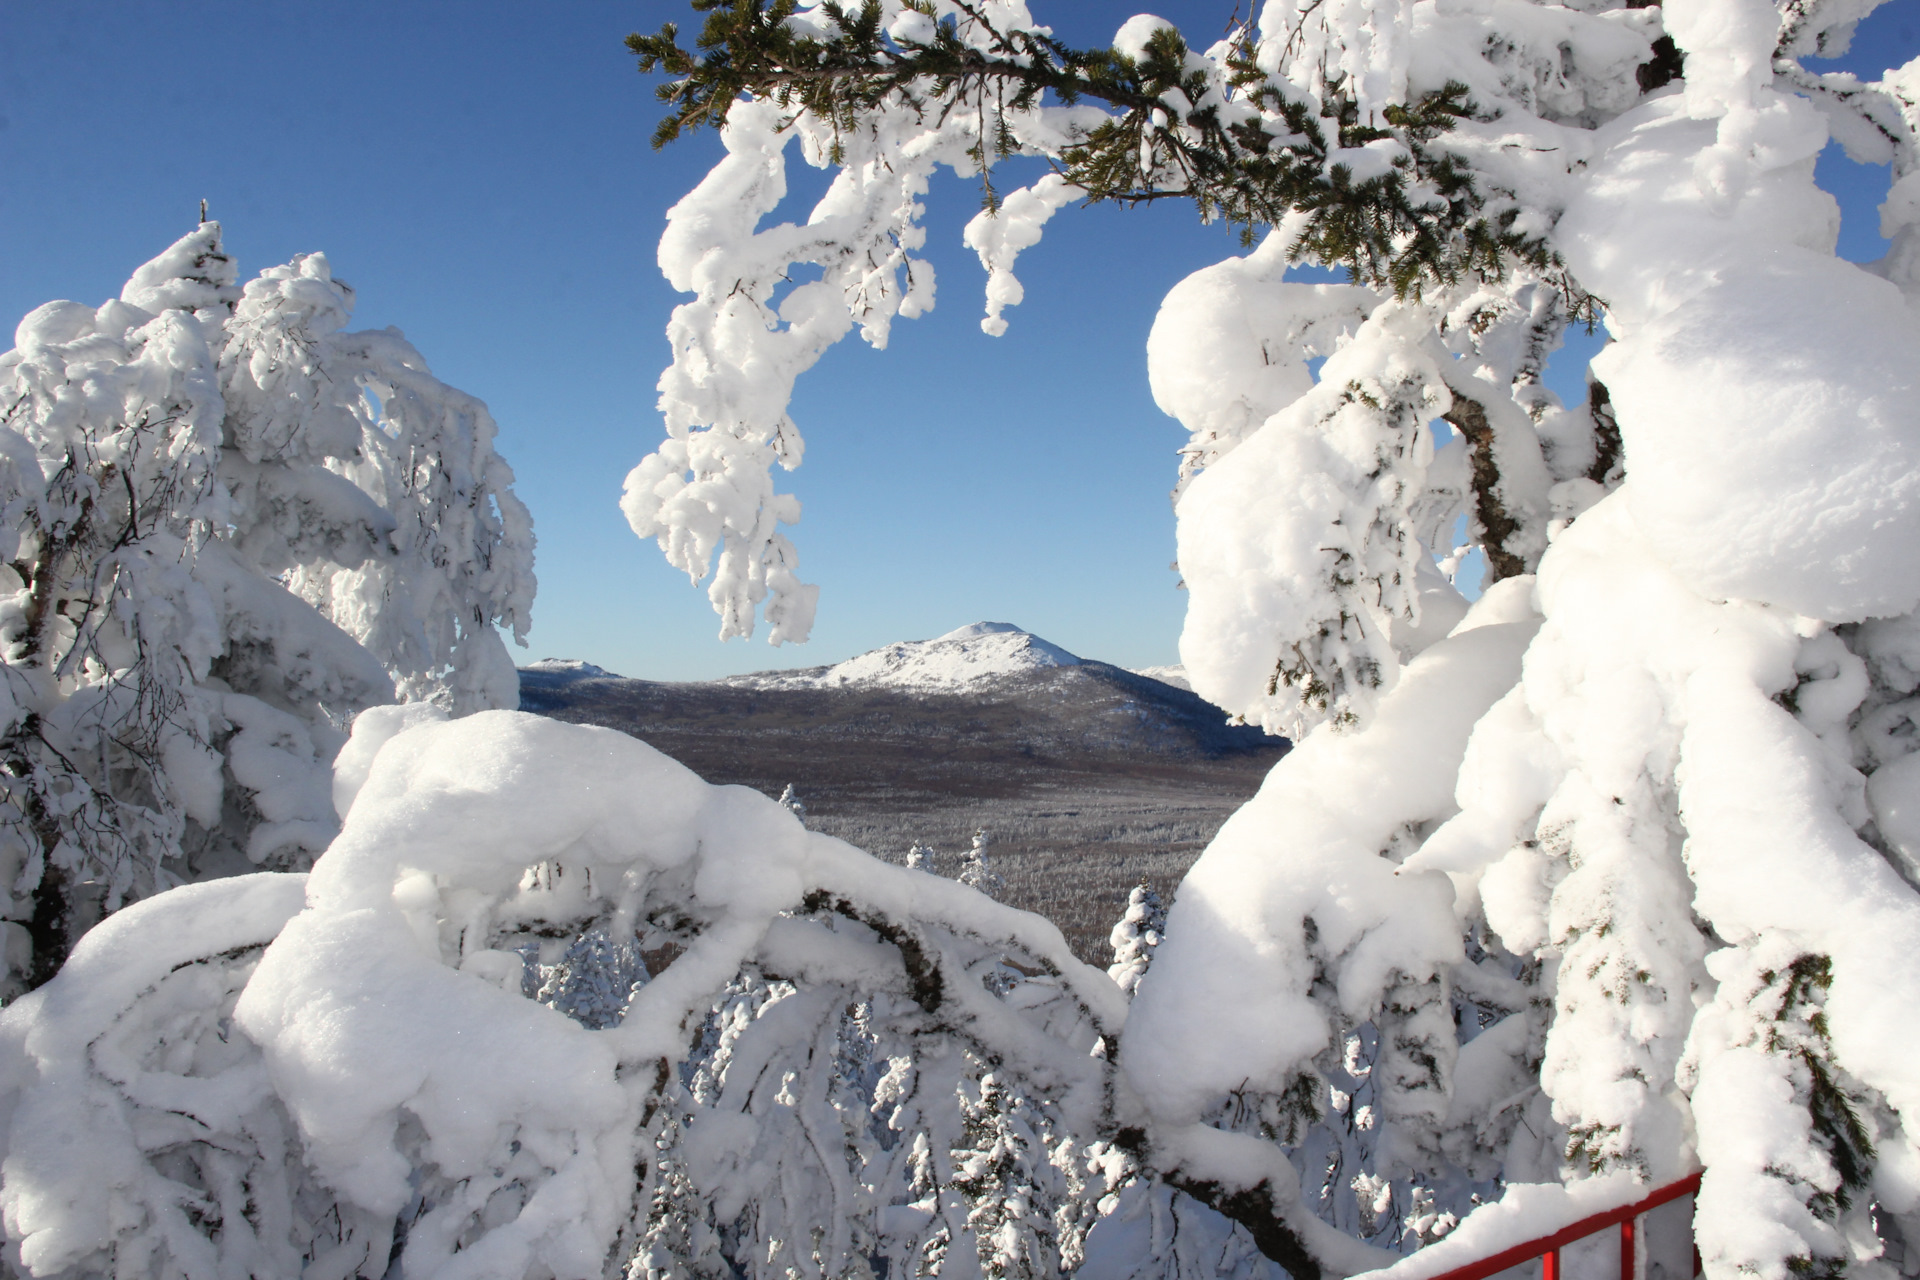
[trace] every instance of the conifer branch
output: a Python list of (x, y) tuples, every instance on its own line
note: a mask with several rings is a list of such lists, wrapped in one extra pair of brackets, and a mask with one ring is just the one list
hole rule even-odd
[[(889, 107), (942, 117), (961, 106), (979, 111), (983, 124), (975, 155), (982, 168), (1017, 149), (1005, 116), (1037, 106), (1048, 93), (1064, 105), (1095, 101), (1118, 112), (1051, 158), (1058, 172), (1095, 201), (1135, 204), (1170, 198), (1191, 199), (1204, 218), (1239, 225), (1246, 242), (1293, 211), (1307, 215), (1290, 254), (1346, 268), (1355, 280), (1406, 297), (1471, 276), (1498, 280), (1515, 260), (1544, 271), (1558, 264), (1542, 239), (1517, 230), (1518, 203), (1482, 191), (1460, 159), (1433, 144), (1475, 109), (1463, 84), (1450, 84), (1363, 122), (1357, 100), (1335, 86), (1322, 107), (1255, 66), (1251, 24), (1236, 27), (1224, 87), (1213, 79), (1171, 27), (1154, 32), (1138, 59), (1110, 49), (1077, 50), (1034, 30), (1002, 30), (965, 0), (966, 31), (954, 16), (937, 20), (931, 2), (909, 5), (929, 18), (919, 39), (894, 39), (883, 30), (878, 0), (854, 6), (825, 2), (806, 16), (833, 26), (825, 39), (794, 23), (796, 0), (691, 0), (707, 19), (693, 51), (680, 46), (676, 24), (626, 39), (642, 72), (667, 74), (656, 95), (669, 108), (652, 139), (658, 148), (689, 130), (723, 123), (730, 104), (743, 97), (766, 98), (829, 123), (838, 136)], [(1385, 141), (1399, 144), (1386, 170), (1360, 178), (1339, 154)]]

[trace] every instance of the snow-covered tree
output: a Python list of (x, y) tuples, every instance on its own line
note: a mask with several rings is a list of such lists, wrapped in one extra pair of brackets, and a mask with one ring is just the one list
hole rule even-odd
[(1006, 888), (1004, 877), (994, 870), (986, 853), (990, 838), (984, 829), (977, 829), (973, 836), (968, 850), (963, 856), (962, 866), (956, 878), (963, 884), (991, 897), (995, 897)]
[(1107, 970), (1109, 976), (1130, 996), (1134, 993), (1150, 965), (1154, 951), (1164, 939), (1166, 917), (1164, 906), (1158, 894), (1143, 882), (1131, 890), (1125, 912), (1110, 932), (1109, 943), (1114, 953), (1113, 963)]
[(797, 795), (793, 786), (789, 783), (784, 788), (778, 800), (779, 804), (793, 814), (798, 819), (804, 821), (807, 810), (805, 804)]
[(0, 361), (0, 542), (6, 598), (0, 605), (0, 916), (5, 917), (5, 994), (52, 976), (78, 933), (103, 913), (174, 884), (261, 867), (303, 867), (337, 832), (331, 765), (355, 713), (398, 697), (439, 701), (457, 713), (515, 703), (518, 679), (494, 626), (524, 634), (533, 589), (530, 522), (493, 447), (494, 425), (481, 403), (439, 382), (397, 331), (342, 333), (354, 297), (319, 254), (304, 255), (239, 288), (216, 223), (206, 222), (135, 273), (119, 298), (98, 307), (54, 301), (27, 315)]
[(915, 840), (911, 846), (906, 856), (905, 864), (908, 869), (937, 874), (935, 850)]
[[(57, 978), (0, 1012), (0, 1198), (10, 1267), (33, 1276), (793, 1276), (908, 1275), (997, 1265), (1056, 1275), (1084, 1237), (1105, 1184), (1081, 1172), (1070, 1136), (1116, 1129), (1126, 1104), (1095, 1045), (1117, 1033), (1125, 1001), (1103, 974), (1076, 961), (1056, 928), (947, 880), (892, 867), (804, 827), (774, 801), (744, 788), (711, 787), (634, 738), (501, 710), (450, 720), (439, 708), (377, 707), (361, 714), (339, 768), (343, 830), (310, 875), (258, 874), (185, 887), (128, 907), (87, 933)], [(1030, 976), (1011, 994), (994, 981), (1010, 956)]]
[(522, 993), (553, 1008), (585, 1027), (598, 1030), (620, 1023), (636, 989), (650, 977), (634, 939), (614, 939), (603, 928), (590, 928), (566, 945), (554, 963), (543, 963), (540, 954), (558, 940), (547, 940), (546, 946), (531, 941), (516, 948), (524, 958)]
[[(1063, 1271), (1057, 1216), (1059, 1204), (1080, 1189), (1050, 1157), (1048, 1130), (1034, 1106), (990, 1071), (979, 1078), (977, 1095), (965, 1098), (963, 1144), (953, 1176), (954, 1185), (967, 1199), (966, 1233), (978, 1253), (980, 1273), (989, 1280), (1044, 1280)], [(1073, 1144), (1068, 1140), (1062, 1163), (1071, 1162)]]
[[(1842, 51), (1874, 0), (1674, 0), (1675, 4), (1278, 0), (1204, 49), (1151, 16), (1126, 21), (1109, 50), (1068, 49), (1017, 0), (879, 0), (860, 6), (743, 2), (711, 7), (697, 52), (670, 29), (631, 41), (671, 110), (659, 137), (715, 124), (728, 154), (670, 216), (660, 263), (693, 299), (676, 311), (661, 401), (670, 439), (628, 477), (628, 518), (696, 578), (721, 557), (710, 591), (728, 634), (745, 634), (762, 604), (777, 641), (803, 635), (814, 605), (778, 525), (798, 514), (768, 470), (800, 461), (791, 381), (856, 325), (874, 346), (933, 299), (918, 218), (935, 167), (982, 175), (997, 156), (1042, 156), (1053, 172), (990, 201), (965, 234), (988, 270), (987, 331), (1021, 298), (1014, 260), (1066, 204), (1184, 197), (1259, 243), (1174, 288), (1147, 353), (1156, 399), (1189, 430), (1177, 498), (1179, 567), (1190, 596), (1181, 656), (1197, 693), (1298, 743), (1187, 876), (1118, 1050), (1146, 1117), (1140, 1151), (1158, 1177), (1205, 1193), (1294, 1275), (1348, 1272), (1422, 1244), (1463, 1257), (1704, 1163), (1697, 1239), (1713, 1277), (1874, 1270), (1920, 1232), (1920, 975), (1907, 960), (1920, 940), (1920, 768), (1908, 712), (1920, 679), (1920, 390), (1920, 63), (1867, 82), (1808, 68), (1805, 58)], [(1893, 252), (1864, 268), (1834, 256), (1838, 211), (1813, 174), (1828, 138), (1893, 171), (1882, 223)], [(1569, 323), (1607, 326), (1584, 405), (1562, 405), (1541, 378)], [(769, 225), (792, 147), (835, 177), (803, 226)], [(1472, 605), (1448, 579), (1473, 548), (1489, 579)], [(1347, 285), (1288, 280), (1295, 261), (1348, 269)]]

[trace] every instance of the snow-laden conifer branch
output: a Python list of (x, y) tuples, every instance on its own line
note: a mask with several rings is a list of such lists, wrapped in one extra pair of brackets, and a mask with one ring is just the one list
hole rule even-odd
[[(1155, 396), (1191, 431), (1177, 511), (1193, 604), (1182, 654), (1200, 692), (1299, 741), (1188, 874), (1132, 999), (1069, 956), (1057, 932), (946, 879), (874, 863), (739, 789), (709, 787), (627, 738), (499, 712), (448, 723), (427, 706), (363, 711), (335, 775), (345, 828), (307, 882), (260, 876), (158, 897), (92, 932), (59, 978), (0, 1013), (0, 1202), (14, 1266), (34, 1274), (639, 1275), (1086, 1274), (1154, 1280), (1387, 1272), (1411, 1280), (1553, 1229), (1703, 1164), (1694, 1233), (1711, 1280), (1912, 1272), (1920, 1233), (1920, 977), (1920, 395), (1920, 202), (1912, 199), (1911, 67), (1870, 85), (1807, 84), (1780, 61), (1836, 47), (1864, 6), (1731, 0), (1585, 13), (1550, 5), (1317, 0), (1270, 6), (1254, 56), (1303, 93), (1334, 75), (1383, 104), (1461, 83), (1501, 118), (1456, 122), (1446, 147), (1537, 210), (1570, 276), (1609, 304), (1589, 405), (1564, 407), (1539, 382), (1577, 297), (1531, 268), (1412, 296), (1284, 280), (1292, 235), (1189, 277), (1167, 299), (1150, 345)], [(673, 214), (661, 262), (688, 289), (662, 394), (673, 439), (629, 482), (629, 515), (691, 566), (722, 556), (716, 601), (746, 623), (764, 595), (788, 625), (801, 605), (765, 469), (799, 455), (785, 408), (793, 377), (858, 321), (873, 341), (932, 295), (911, 249), (927, 174), (977, 164), (1001, 135), (1049, 156), (1105, 114), (1084, 105), (934, 116), (883, 98), (850, 129), (765, 98), (728, 107), (725, 161)], [(1886, 127), (1860, 135), (1894, 165), (1885, 262), (1842, 263), (1812, 162), (1830, 134), (1825, 96)], [(973, 224), (998, 308), (1019, 300), (1012, 262), (1072, 195), (1054, 174)], [(79, 449), (35, 538), (91, 537), (148, 491)], [(40, 316), (10, 365), (38, 378), (58, 359), (132, 380), (85, 308)], [(759, 227), (784, 190), (783, 148), (797, 139), (810, 160), (843, 166), (808, 226)], [(46, 610), (23, 578), (15, 603), (61, 652), (113, 653), (112, 609)], [(1470, 605), (1433, 563), (1461, 525), (1519, 565)], [(186, 344), (219, 283), (173, 268), (147, 273), (182, 299), (144, 336)], [(265, 697), (221, 703), (243, 732), (286, 733)], [(1639, 74), (1662, 38), (1686, 56), (1679, 87)], [(249, 637), (291, 623), (271, 593), (250, 596)], [(285, 279), (325, 308), (317, 263)], [(1115, 42), (1145, 51), (1160, 26), (1141, 22)], [(923, 8), (882, 13), (908, 39)], [(1024, 25), (1022, 8), (958, 8)], [(782, 292), (799, 261), (822, 276)]]
[[(999, 334), (1023, 292), (1012, 268), (1058, 210), (1093, 193), (1115, 198), (1188, 192), (1215, 213), (1273, 227), (1264, 256), (1274, 274), (1297, 258), (1348, 266), (1409, 307), (1505, 314), (1513, 299), (1558, 300), (1524, 327), (1534, 337), (1525, 360), (1502, 348), (1515, 325), (1461, 315), (1443, 359), (1482, 354), (1496, 401), (1517, 397), (1529, 421), (1497, 410), (1498, 440), (1432, 477), (1460, 502), (1404, 485), (1429, 550), (1457, 554), (1443, 509), (1463, 503), (1472, 536), (1530, 565), (1553, 517), (1540, 470), (1527, 464), (1535, 431), (1559, 409), (1538, 385), (1539, 365), (1567, 315), (1591, 315), (1580, 285), (1536, 252), (1564, 199), (1553, 176), (1567, 164), (1559, 122), (1601, 119), (1633, 100), (1635, 69), (1652, 56), (1657, 14), (1588, 15), (1563, 10), (1496, 43), (1487, 20), (1413, 9), (1421, 43), (1475, 48), (1469, 59), (1422, 60), (1411, 83), (1409, 31), (1391, 35), (1345, 5), (1306, 7), (1196, 53), (1159, 20), (1131, 20), (1108, 51), (1060, 50), (1019, 4), (865, 7), (736, 5), (712, 9), (704, 56), (681, 50), (671, 34), (634, 39), (644, 62), (677, 77), (662, 88), (690, 124), (719, 122), (729, 157), (671, 213), (660, 256), (670, 281), (695, 294), (669, 325), (675, 360), (660, 382), (669, 440), (630, 474), (623, 504), (631, 526), (709, 591), (725, 637), (750, 635), (764, 606), (774, 642), (806, 638), (818, 592), (798, 578), (796, 549), (781, 528), (799, 519), (798, 501), (773, 489), (770, 467), (799, 464), (801, 433), (786, 413), (794, 378), (857, 323), (867, 341), (884, 346), (893, 320), (933, 305), (932, 267), (919, 259), (921, 198), (939, 164), (975, 174), (1006, 150), (1050, 158), (1057, 171), (996, 201), (965, 232), (988, 271), (986, 331)], [(1312, 722), (1390, 681), (1401, 656), (1381, 649), (1389, 630), (1418, 631), (1418, 596), (1404, 567), (1378, 591), (1336, 562), (1323, 580), (1336, 596), (1350, 577), (1360, 598), (1313, 616), (1313, 632), (1289, 634), (1261, 673)], [(1371, 289), (1330, 297), (1331, 311), (1259, 355), (1278, 376), (1298, 357), (1327, 353), (1377, 301)], [(808, 162), (839, 169), (833, 186), (803, 225), (759, 226), (784, 195), (784, 149), (796, 140)], [(1198, 424), (1181, 478), (1232, 445)], [(1524, 239), (1510, 244), (1463, 229), (1482, 215)], [(1312, 651), (1358, 645), (1351, 672)], [(1256, 396), (1270, 414), (1289, 400), (1277, 384)], [(1566, 519), (1597, 495), (1585, 492), (1561, 503)], [(1465, 94), (1487, 119), (1452, 112)], [(1554, 423), (1573, 437), (1582, 431), (1561, 413)]]
[[(1303, 90), (1263, 65), (1250, 21), (1201, 55), (1167, 23), (1131, 24), (1113, 49), (1073, 50), (1001, 4), (947, 3), (798, 6), (793, 0), (711, 0), (695, 53), (679, 47), (675, 25), (627, 40), (643, 72), (666, 72), (657, 96), (672, 109), (654, 134), (657, 147), (695, 126), (722, 124), (734, 101), (760, 97), (831, 123), (830, 160), (844, 159), (843, 137), (898, 107), (936, 121), (974, 112), (983, 120), (972, 151), (984, 178), (990, 161), (1025, 149), (1008, 118), (1032, 111), (1049, 93), (1063, 105), (1095, 101), (1118, 113), (1083, 125), (1052, 158), (1058, 174), (1089, 202), (1191, 199), (1204, 217), (1241, 225), (1247, 239), (1296, 212), (1293, 252), (1348, 269), (1356, 280), (1406, 296), (1475, 276), (1498, 278), (1514, 258), (1544, 269), (1552, 259), (1538, 228), (1509, 197), (1481, 190), (1471, 167), (1433, 142), (1478, 111), (1465, 84), (1454, 81), (1401, 103), (1358, 91), (1336, 72)], [(998, 198), (987, 182), (986, 209), (997, 211)]]

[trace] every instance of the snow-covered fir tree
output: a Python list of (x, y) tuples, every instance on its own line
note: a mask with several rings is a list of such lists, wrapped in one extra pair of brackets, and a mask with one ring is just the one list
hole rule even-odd
[(806, 806), (796, 793), (791, 783), (785, 785), (778, 801), (782, 808), (793, 814), (796, 818), (804, 822), (807, 810)]
[(905, 864), (908, 869), (923, 871), (937, 875), (936, 852), (930, 847), (915, 840), (906, 855)]
[(494, 425), (481, 403), (439, 382), (397, 331), (344, 333), (354, 297), (319, 254), (304, 255), (240, 287), (217, 223), (206, 222), (134, 273), (120, 297), (97, 307), (54, 301), (25, 316), (0, 364), (0, 533), (8, 598), (0, 610), (0, 885), (6, 942), (0, 992), (50, 978), (79, 932), (105, 912), (174, 884), (252, 868), (304, 866), (337, 832), (331, 764), (354, 714), (399, 696), (463, 712), (516, 703), (518, 679), (494, 626), (525, 634), (533, 589), (530, 522), (493, 447)]
[(1109, 942), (1114, 954), (1113, 964), (1107, 970), (1110, 977), (1130, 996), (1134, 993), (1151, 963), (1153, 953), (1164, 938), (1166, 913), (1158, 894), (1143, 882), (1131, 889), (1125, 911), (1110, 933)]
[(1045, 1130), (1030, 1105), (990, 1071), (978, 1081), (978, 1094), (965, 1099), (963, 1146), (955, 1152), (954, 1186), (968, 1199), (966, 1230), (978, 1253), (981, 1274), (991, 1280), (1042, 1280), (1063, 1270), (1054, 1210), (1070, 1186), (1049, 1158)]
[(603, 928), (590, 928), (566, 947), (554, 963), (541, 963), (539, 944), (527, 943), (518, 949), (525, 959), (526, 968), (522, 980), (522, 993), (553, 1008), (586, 1027), (597, 1030), (619, 1024), (637, 989), (649, 979), (645, 964), (633, 939), (613, 939)]
[(991, 897), (997, 897), (1006, 887), (1006, 881), (992, 866), (986, 852), (991, 839), (984, 829), (977, 829), (965, 854), (957, 878), (963, 884)]

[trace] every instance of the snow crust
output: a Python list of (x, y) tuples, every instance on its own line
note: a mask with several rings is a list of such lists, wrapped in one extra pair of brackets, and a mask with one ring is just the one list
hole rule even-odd
[[(1729, 123), (1691, 118), (1688, 98), (1664, 98), (1624, 117), (1597, 138), (1595, 172), (1563, 219), (1560, 237), (1576, 270), (1609, 298), (1608, 327), (1620, 340), (1596, 361), (1595, 371), (1613, 391), (1632, 465), (1629, 486), (1636, 520), (1664, 556), (1704, 595), (1758, 599), (1834, 623), (1908, 613), (1920, 599), (1920, 566), (1898, 549), (1920, 538), (1920, 396), (1913, 354), (1920, 345), (1920, 328), (1897, 287), (1832, 257), (1839, 212), (1831, 197), (1812, 186), (1810, 166), (1828, 136), (1823, 116), (1802, 99), (1775, 95), (1742, 131), (1763, 164), (1740, 189), (1703, 174), (1702, 165), (1718, 165)], [(1660, 250), (1624, 258), (1613, 251), (1628, 220)]]
[(1288, 235), (1283, 231), (1267, 237), (1255, 253), (1201, 269), (1177, 284), (1163, 301), (1149, 335), (1147, 353), (1151, 387), (1158, 407), (1187, 427), (1193, 438), (1183, 452), (1182, 479), (1224, 457), (1282, 408), (1302, 398), (1314, 385), (1306, 360), (1330, 355), (1380, 301), (1371, 291), (1342, 285), (1310, 285), (1284, 281)]
[[(1424, 1280), (1478, 1261), (1522, 1241), (1544, 1237), (1589, 1217), (1634, 1203), (1648, 1194), (1646, 1186), (1626, 1173), (1615, 1173), (1564, 1184), (1521, 1184), (1510, 1186), (1500, 1200), (1473, 1215), (1445, 1238), (1387, 1267), (1361, 1273), (1369, 1280)], [(1617, 1250), (1616, 1239), (1608, 1232), (1599, 1237)]]

